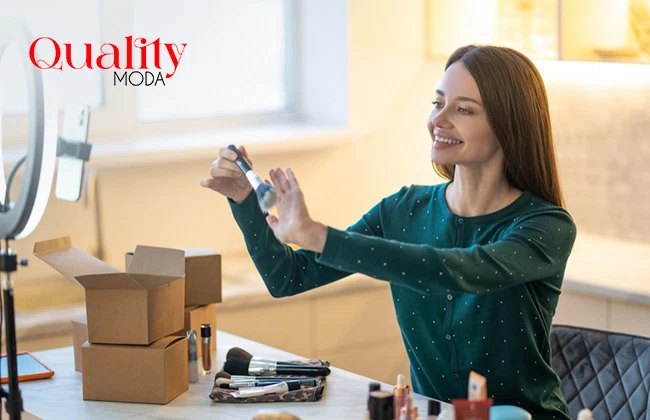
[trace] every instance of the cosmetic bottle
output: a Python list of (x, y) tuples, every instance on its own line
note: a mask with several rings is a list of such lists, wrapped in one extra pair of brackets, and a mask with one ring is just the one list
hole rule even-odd
[(197, 350), (197, 334), (195, 330), (188, 330), (186, 334), (188, 342), (188, 375), (190, 383), (194, 383), (198, 382), (199, 378), (199, 370)]
[(429, 400), (428, 403), (428, 413), (427, 420), (438, 420), (438, 415), (440, 414), (441, 410), (441, 406), (439, 401), (433, 400)]
[(397, 379), (397, 383), (394, 389), (394, 418), (399, 419), (401, 412), (402, 407), (406, 406), (406, 403), (408, 395), (408, 391), (405, 382), (405, 376), (402, 374), (398, 374)]
[(202, 363), (204, 374), (210, 373), (212, 368), (211, 349), (211, 324), (201, 324), (201, 335), (202, 357)]
[(371, 382), (369, 385), (369, 392), (367, 402), (367, 409), (365, 413), (364, 418), (366, 420), (370, 420), (370, 406), (371, 402), (370, 393), (374, 391), (380, 391), (381, 389), (381, 384), (377, 382)]
[(394, 420), (393, 394), (385, 391), (372, 391), (370, 394), (370, 420)]
[(399, 420), (407, 420), (407, 414), (406, 407), (402, 407), (400, 411), (400, 415), (398, 419)]

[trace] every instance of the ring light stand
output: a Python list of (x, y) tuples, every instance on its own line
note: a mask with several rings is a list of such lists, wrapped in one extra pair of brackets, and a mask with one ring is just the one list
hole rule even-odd
[[(31, 62), (28, 53), (33, 38), (24, 24), (15, 20), (0, 20), (0, 63), (9, 44), (16, 44), (20, 53), (20, 65), (26, 77), (28, 104), (28, 136), (26, 156), (17, 163), (9, 177), (5, 197), (0, 204), (0, 270), (2, 278), (7, 353), (8, 381), (8, 391), (0, 386), (0, 399), (6, 399), (6, 409), (11, 419), (20, 419), (23, 405), (18, 379), (14, 300), (11, 274), (17, 270), (18, 264), (27, 266), (27, 259), (18, 261), (16, 253), (9, 247), (9, 241), (23, 238), (30, 234), (38, 224), (44, 212), (51, 191), (56, 155), (79, 159), (83, 161), (88, 160), (90, 152), (90, 145), (57, 139), (57, 111), (51, 102), (46, 102), (49, 96), (44, 94), (41, 73)], [(21, 187), (15, 203), (10, 203), (9, 192), (14, 173), (23, 162), (25, 166)], [(0, 108), (0, 123), (2, 115)]]

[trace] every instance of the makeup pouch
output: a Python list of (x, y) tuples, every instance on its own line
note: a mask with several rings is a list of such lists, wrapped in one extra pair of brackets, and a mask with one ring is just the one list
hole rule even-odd
[[(326, 384), (326, 376), (318, 376), (313, 378), (316, 382), (316, 386), (303, 387), (300, 389), (286, 392), (282, 394), (270, 395), (265, 395), (243, 398), (237, 398), (231, 395), (236, 390), (230, 389), (225, 389), (218, 386), (214, 385), (209, 398), (218, 403), (232, 403), (236, 404), (253, 403), (284, 402), (312, 402), (320, 400), (324, 393)], [(307, 360), (296, 360), (288, 362), (329, 367), (330, 363), (326, 361), (315, 359)], [(277, 375), (273, 377), (279, 378), (283, 375)]]

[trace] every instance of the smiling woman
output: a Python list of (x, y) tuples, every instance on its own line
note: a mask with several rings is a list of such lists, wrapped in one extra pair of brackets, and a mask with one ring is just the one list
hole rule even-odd
[(569, 213), (563, 209), (552, 146), (546, 97), (540, 76), (525, 56), (511, 49), (488, 46), (468, 46), (459, 49), (449, 58), (427, 126), (434, 142), (431, 160), (451, 181), (433, 186), (411, 185), (384, 199), (343, 232), (311, 218), (296, 175), (292, 170), (272, 169), (268, 176), (278, 192), (277, 215), (263, 214), (234, 161), (236, 153), (223, 148), (202, 185), (226, 196), (250, 254), (270, 294), (275, 297), (295, 295), (357, 273), (390, 282), (395, 312), (410, 362), (414, 391), (446, 402), (466, 396), (470, 371), (486, 376), (493, 403), (519, 406), (530, 412), (536, 420), (569, 419), (569, 410), (559, 388), (560, 382), (551, 365), (550, 328), (557, 305), (567, 260), (576, 237), (576, 227)]
[(479, 91), (470, 73), (459, 62), (450, 65), (443, 77), (440, 88), (436, 90), (436, 99), (428, 123), (428, 128), (433, 140), (432, 161), (439, 165), (461, 165), (474, 162), (487, 162), (491, 159), (496, 159), (493, 164), (498, 166), (502, 165), (497, 154), (499, 147), (498, 141), (491, 128), (485, 111), (481, 102)]
[[(514, 50), (487, 46), (481, 47), (468, 46), (457, 50), (448, 60), (445, 73), (428, 124), (429, 132), (434, 136), (454, 139), (454, 135), (467, 136), (467, 146), (455, 158), (441, 153), (431, 157), (436, 172), (444, 178), (452, 180), (465, 175), (463, 161), (494, 162), (492, 172), (504, 170), (507, 183), (518, 190), (529, 190), (558, 206), (564, 206), (557, 170), (547, 95), (542, 78), (532, 62), (524, 55)], [(445, 131), (447, 127), (453, 127), (450, 132)], [(455, 168), (453, 160), (460, 165)], [(448, 90), (446, 98), (444, 90)]]

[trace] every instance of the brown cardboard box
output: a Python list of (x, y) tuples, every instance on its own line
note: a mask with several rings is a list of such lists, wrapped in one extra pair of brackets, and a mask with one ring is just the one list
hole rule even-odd
[[(205, 248), (185, 248), (185, 306), (198, 306), (222, 302), (221, 285), (222, 280), (221, 255), (216, 251)], [(133, 253), (127, 253), (125, 257), (125, 267), (129, 268)]]
[(212, 325), (211, 334), (212, 338), (211, 343), (211, 349), (212, 351), (216, 350), (216, 304), (210, 304), (210, 305), (186, 307), (185, 310), (185, 326), (183, 330), (178, 331), (175, 335), (186, 336), (186, 331), (192, 329), (197, 331), (197, 354), (200, 359), (202, 352), (200, 325), (208, 323)]
[(221, 287), (222, 275), (221, 255), (217, 252), (206, 248), (189, 248), (185, 250), (185, 268), (186, 278), (189, 278), (185, 286), (185, 306), (201, 305), (205, 305), (213, 303), (218, 303), (222, 301)]
[(184, 289), (184, 251), (165, 248), (138, 246), (127, 274), (71, 246), (70, 237), (63, 237), (36, 243), (34, 247), (34, 254), (68, 278), (79, 282), (85, 289), (88, 330), (88, 338), (91, 343), (126, 344), (140, 344), (147, 345), (163, 337), (169, 336), (183, 327)]
[(86, 342), (82, 348), (82, 368), (83, 396), (84, 400), (114, 401), (165, 404), (184, 392), (188, 389), (187, 339), (179, 336), (167, 336), (147, 346), (93, 344)]
[(74, 358), (75, 370), (81, 372), (82, 370), (81, 352), (81, 348), (86, 341), (88, 341), (88, 337), (87, 320), (85, 315), (72, 319), (73, 348), (74, 352)]

